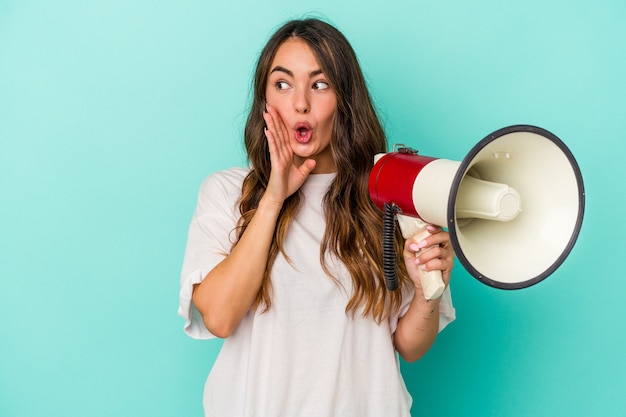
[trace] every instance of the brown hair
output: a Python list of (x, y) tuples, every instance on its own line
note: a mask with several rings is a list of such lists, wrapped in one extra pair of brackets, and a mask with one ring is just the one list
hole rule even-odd
[[(244, 180), (240, 203), (241, 219), (238, 232), (238, 239), (243, 234), (255, 211), (268, 183), (271, 167), (267, 141), (263, 133), (264, 122), (262, 115), (265, 104), (265, 93), (270, 67), (277, 50), (285, 40), (295, 37), (304, 40), (312, 50), (338, 98), (330, 146), (337, 169), (337, 173), (324, 198), (324, 210), (327, 223), (320, 250), (320, 261), (327, 274), (331, 275), (325, 263), (324, 255), (327, 251), (343, 262), (352, 277), (353, 292), (345, 311), (353, 313), (362, 305), (364, 316), (370, 315), (378, 322), (387, 317), (391, 309), (398, 307), (401, 301), (401, 291), (390, 292), (386, 288), (381, 267), (382, 257), (382, 214), (369, 198), (368, 181), (374, 155), (386, 151), (387, 146), (384, 132), (372, 103), (357, 57), (344, 35), (331, 25), (317, 19), (292, 20), (277, 30), (264, 47), (257, 62), (253, 85), (253, 100), (244, 133), (245, 145), (252, 170)], [(279, 253), (284, 253), (283, 244), (290, 221), (297, 213), (302, 197), (299, 190), (284, 202), (277, 224), (262, 285), (253, 308), (263, 307), (265, 311), (271, 307), (271, 283), (270, 274), (274, 261)], [(398, 263), (403, 281), (407, 280), (404, 265), (400, 258), (402, 251), (398, 250)], [(397, 246), (400, 250), (401, 240), (398, 234)]]

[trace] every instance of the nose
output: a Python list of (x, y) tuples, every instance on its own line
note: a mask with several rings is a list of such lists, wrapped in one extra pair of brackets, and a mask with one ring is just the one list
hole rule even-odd
[(310, 111), (310, 101), (308, 95), (308, 91), (301, 89), (294, 94), (294, 107), (297, 113), (305, 114)]

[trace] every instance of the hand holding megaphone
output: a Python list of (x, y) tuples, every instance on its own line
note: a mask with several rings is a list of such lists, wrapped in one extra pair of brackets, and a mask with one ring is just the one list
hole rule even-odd
[[(468, 272), (483, 283), (500, 289), (519, 289), (533, 285), (544, 279), (557, 269), (569, 254), (578, 236), (582, 223), (585, 197), (581, 173), (575, 159), (565, 144), (553, 134), (538, 127), (526, 125), (514, 125), (494, 132), (475, 145), (461, 162), (419, 155), (417, 151), (405, 147), (393, 152), (376, 156), (369, 180), (369, 189), (372, 200), (383, 212), (383, 253), (383, 269), (388, 288), (393, 291), (399, 287), (395, 262), (393, 219), (397, 218), (405, 238), (414, 236), (421, 227), (418, 221), (447, 228), (455, 255)], [(436, 272), (425, 274), (423, 287), (433, 299), (444, 287)]]
[[(442, 277), (442, 270), (435, 270), (427, 271), (419, 268), (419, 277), (425, 300), (432, 300), (441, 297), (446, 287)], [(430, 225), (418, 218), (397, 214), (396, 218), (400, 227), (402, 234), (405, 239), (413, 239), (419, 242), (428, 237), (430, 233), (426, 228)], [(414, 254), (417, 256), (433, 247), (424, 247)]]

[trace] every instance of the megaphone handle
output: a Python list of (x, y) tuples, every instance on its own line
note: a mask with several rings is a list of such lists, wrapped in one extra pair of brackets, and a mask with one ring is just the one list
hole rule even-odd
[[(443, 293), (445, 289), (445, 285), (442, 278), (442, 270), (435, 270), (427, 271), (420, 269), (419, 272), (421, 285), (422, 287), (424, 296), (426, 300), (431, 300), (439, 298)], [(428, 248), (424, 249), (428, 251)]]
[[(445, 289), (445, 285), (442, 278), (442, 272), (439, 270), (426, 271), (419, 268), (420, 281), (425, 299), (430, 300), (439, 298), (443, 293)], [(430, 234), (427, 229), (428, 224), (417, 218), (398, 214), (397, 217), (400, 228), (405, 239), (413, 238), (418, 241), (420, 241), (428, 237)], [(429, 247), (416, 252), (416, 256), (430, 249)]]

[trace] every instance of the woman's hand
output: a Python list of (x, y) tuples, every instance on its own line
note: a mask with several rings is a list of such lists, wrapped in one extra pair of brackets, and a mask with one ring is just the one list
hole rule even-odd
[(247, 228), (230, 254), (211, 270), (200, 284), (195, 284), (193, 292), (193, 302), (203, 318), (206, 327), (213, 335), (224, 338), (230, 335), (253, 306), (258, 293), (262, 285), (277, 221), (284, 200), (301, 186), (315, 166), (315, 161), (307, 160), (298, 167), (289, 140), (289, 132), (276, 110), (268, 106), (268, 112), (263, 113), (267, 126), (265, 133), (269, 147), (271, 162), (271, 172), (267, 189)]
[(454, 262), (454, 253), (451, 244), (449, 234), (440, 227), (430, 225), (426, 228), (431, 235), (419, 241), (412, 238), (406, 240), (403, 254), (408, 273), (415, 285), (416, 289), (421, 293), (422, 289), (420, 277), (420, 270), (427, 271), (440, 270), (442, 273), (442, 278), (446, 287), (449, 285), (451, 273)]
[(290, 136), (292, 133), (286, 126), (277, 111), (267, 103), (264, 118), (267, 126), (265, 132), (268, 143), (272, 168), (266, 194), (272, 198), (277, 204), (282, 205), (284, 200), (299, 189), (314, 168), (316, 164), (315, 160), (309, 159), (305, 160), (302, 164), (298, 165), (290, 143)]

